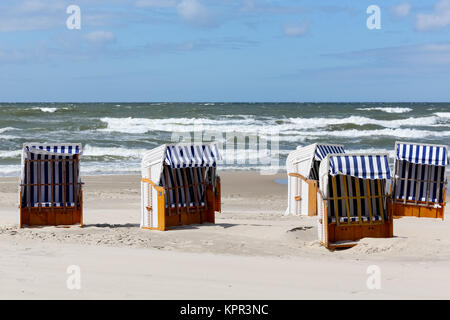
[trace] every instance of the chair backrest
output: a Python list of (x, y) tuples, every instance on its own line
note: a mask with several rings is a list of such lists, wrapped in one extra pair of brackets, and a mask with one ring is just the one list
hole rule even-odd
[(371, 216), (373, 221), (388, 220), (386, 197), (386, 179), (363, 179), (345, 175), (341, 175), (331, 176), (330, 174), (329, 178), (327, 206), (328, 204), (328, 216), (330, 222), (335, 222), (338, 215), (340, 222), (348, 222), (348, 216), (353, 221), (359, 221), (359, 217), (361, 216), (362, 221), (370, 221)]
[(165, 164), (161, 177), (161, 181), (160, 185), (166, 190), (165, 205), (167, 207), (174, 207), (178, 204), (179, 207), (204, 206), (206, 199), (206, 189), (208, 182), (208, 176), (215, 168), (200, 167), (176, 168), (172, 168)]
[(434, 203), (442, 203), (444, 190), (446, 181), (445, 172), (448, 161), (448, 153), (447, 146), (404, 142), (396, 142), (395, 155), (395, 173), (392, 191), (392, 198), (396, 201), (408, 201)]
[(390, 177), (390, 172), (387, 154), (329, 154), (321, 164), (320, 169), (321, 191), (327, 201), (329, 220), (336, 221), (336, 216), (342, 221), (359, 221), (359, 216), (364, 221), (370, 221), (371, 216), (373, 221), (387, 219), (388, 215), (386, 208), (386, 199), (387, 195), (386, 191), (387, 181)]

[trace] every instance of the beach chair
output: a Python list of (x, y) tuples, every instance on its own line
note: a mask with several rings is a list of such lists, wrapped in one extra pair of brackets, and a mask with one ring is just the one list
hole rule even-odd
[(448, 151), (447, 146), (404, 142), (396, 142), (395, 147), (395, 161), (394, 170), (395, 174), (392, 185), (391, 194), (393, 213), (394, 217), (414, 216), (418, 217), (439, 218), (444, 219), (446, 188), (446, 167), (448, 163)]
[(181, 143), (173, 145), (163, 145), (148, 152), (144, 155), (142, 163), (142, 171), (141, 228), (159, 230), (163, 231), (175, 226), (207, 223), (215, 223), (215, 212), (221, 212), (221, 191), (220, 178), (216, 173), (216, 164), (221, 158), (216, 144), (189, 144)]
[(319, 171), (320, 186), (319, 190), (320, 200), (318, 204), (319, 215), (318, 224), (318, 233), (320, 242), (326, 247), (330, 249), (341, 247), (352, 247), (361, 239), (366, 237), (379, 238), (393, 237), (393, 220), (388, 207), (387, 180), (391, 178), (387, 154), (329, 154), (321, 163)]
[(317, 196), (319, 176), (319, 169), (321, 161), (330, 153), (345, 153), (343, 145), (323, 144), (314, 144), (303, 147), (298, 147), (288, 155), (286, 163), (288, 178), (288, 206), (285, 215), (298, 215), (317, 216)]
[(39, 225), (70, 225), (83, 223), (83, 204), (82, 185), (80, 177), (80, 157), (82, 153), (81, 144), (49, 144), (25, 143), (23, 147), (21, 167), (20, 190), (20, 227)]

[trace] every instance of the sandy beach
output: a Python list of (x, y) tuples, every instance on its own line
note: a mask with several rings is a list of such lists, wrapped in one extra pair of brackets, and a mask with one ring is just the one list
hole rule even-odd
[[(286, 206), (287, 186), (274, 182), (275, 179), (286, 178), (284, 174), (265, 176), (245, 171), (241, 172), (222, 172), (222, 213), (216, 215), (216, 224), (186, 226), (165, 232), (143, 230), (139, 229), (140, 188), (139, 177), (134, 175), (114, 176), (84, 176), (84, 226), (31, 228), (19, 229), (17, 203), (18, 178), (0, 178), (0, 298), (39, 299), (246, 299), (314, 299), (319, 298), (384, 299), (405, 298), (436, 299), (450, 298), (448, 288), (450, 284), (450, 222), (432, 219), (406, 218), (395, 220), (394, 239), (363, 239), (353, 249), (330, 251), (321, 246), (317, 240), (316, 217), (283, 216)], [(66, 283), (68, 277), (67, 268), (72, 265), (79, 266), (81, 271), (81, 290), (68, 290)], [(377, 265), (381, 272), (381, 289), (370, 290), (367, 286), (367, 267)]]

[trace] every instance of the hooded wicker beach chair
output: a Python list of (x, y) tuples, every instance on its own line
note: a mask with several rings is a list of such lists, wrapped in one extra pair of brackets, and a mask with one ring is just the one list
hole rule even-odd
[(64, 225), (83, 224), (83, 208), (82, 185), (80, 177), (80, 157), (82, 153), (81, 144), (51, 144), (25, 143), (23, 147), (21, 167), (20, 194), (20, 227), (38, 225)]
[(329, 154), (321, 163), (319, 171), (320, 188), (319, 190), (320, 200), (318, 204), (319, 215), (318, 226), (319, 239), (324, 246), (331, 249), (338, 247), (350, 247), (355, 245), (357, 241), (365, 237), (380, 238), (393, 237), (393, 220), (388, 207), (387, 180), (391, 178), (387, 154)]
[(440, 218), (444, 219), (446, 188), (446, 179), (445, 174), (448, 161), (448, 150), (447, 146), (404, 142), (396, 142), (395, 147), (395, 161), (393, 181), (391, 191), (393, 213), (394, 217), (413, 216), (417, 217)]
[(144, 155), (142, 163), (142, 177), (141, 228), (159, 230), (163, 231), (175, 226), (215, 222), (215, 212), (221, 212), (221, 195), (220, 178), (217, 174), (216, 169), (217, 161), (222, 160), (216, 144), (184, 144), (163, 145), (148, 152)]
[(298, 147), (288, 155), (286, 163), (288, 178), (288, 205), (285, 215), (300, 215), (317, 216), (317, 196), (319, 176), (319, 169), (321, 161), (330, 153), (345, 153), (343, 145), (321, 144), (314, 144), (303, 147)]

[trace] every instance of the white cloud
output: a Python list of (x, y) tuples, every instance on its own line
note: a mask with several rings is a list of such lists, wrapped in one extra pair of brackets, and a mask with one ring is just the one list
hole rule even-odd
[(138, 7), (143, 7), (162, 8), (166, 8), (175, 7), (177, 3), (175, 0), (138, 0), (135, 5)]
[(182, 0), (177, 6), (178, 13), (182, 19), (189, 23), (202, 26), (212, 26), (216, 24), (213, 20), (212, 13), (203, 5), (197, 0)]
[(420, 31), (424, 31), (436, 29), (440, 29), (450, 25), (450, 0), (441, 0), (436, 3), (434, 10), (434, 13), (430, 14), (418, 14), (416, 18), (416, 30)]
[(288, 36), (295, 37), (299, 37), (303, 35), (307, 32), (309, 24), (307, 23), (303, 23), (299, 24), (295, 24), (285, 25), (284, 30), (284, 34)]
[(411, 5), (408, 3), (402, 3), (398, 5), (397, 5), (392, 8), (392, 12), (395, 16), (400, 17), (405, 17), (409, 15), (411, 9)]
[(113, 42), (115, 41), (115, 37), (114, 33), (106, 31), (95, 31), (85, 35), (85, 38), (91, 42), (95, 44), (104, 44), (108, 43)]

